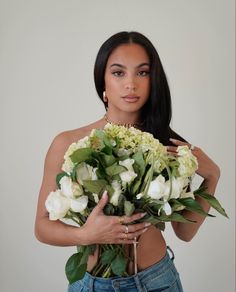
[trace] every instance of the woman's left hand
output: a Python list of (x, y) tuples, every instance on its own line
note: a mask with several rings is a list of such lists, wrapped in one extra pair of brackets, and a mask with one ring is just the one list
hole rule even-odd
[(175, 146), (168, 146), (167, 149), (168, 153), (175, 155), (178, 153), (176, 151), (178, 146), (183, 146), (187, 145), (191, 150), (193, 154), (197, 158), (198, 162), (198, 168), (196, 172), (196, 173), (202, 177), (207, 180), (213, 180), (218, 181), (218, 180), (220, 176), (220, 169), (216, 163), (200, 148), (195, 146), (194, 147), (190, 144), (176, 139), (170, 139), (170, 140)]

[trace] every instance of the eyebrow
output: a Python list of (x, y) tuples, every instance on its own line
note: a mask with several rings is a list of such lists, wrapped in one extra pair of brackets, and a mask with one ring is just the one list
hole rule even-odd
[[(114, 64), (110, 65), (110, 69), (111, 68), (116, 66), (117, 67), (123, 68), (125, 68), (127, 67), (123, 65), (118, 63), (112, 63)], [(145, 66), (150, 66), (150, 64), (145, 62), (143, 63), (142, 63), (135, 67), (138, 68)]]

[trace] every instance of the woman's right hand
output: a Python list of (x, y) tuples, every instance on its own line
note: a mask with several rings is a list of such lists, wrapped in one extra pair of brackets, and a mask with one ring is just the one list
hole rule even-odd
[(86, 222), (80, 229), (83, 230), (85, 242), (86, 246), (88, 244), (133, 244), (136, 238), (146, 231), (151, 224), (143, 222), (130, 225), (129, 224), (145, 216), (145, 213), (138, 213), (131, 216), (130, 217), (126, 216), (118, 217), (120, 216), (108, 216), (104, 214), (103, 209), (108, 201), (108, 196), (106, 190), (98, 203), (89, 216)]

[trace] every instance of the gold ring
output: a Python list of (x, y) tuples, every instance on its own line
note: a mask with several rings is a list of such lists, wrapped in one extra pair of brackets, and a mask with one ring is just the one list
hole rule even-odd
[(129, 232), (128, 227), (129, 226), (125, 225), (125, 233), (128, 234)]
[(118, 219), (120, 224), (123, 224), (124, 222), (124, 217), (119, 217)]
[(124, 237), (125, 235), (124, 240), (126, 240), (128, 239), (128, 234), (126, 233), (124, 233)]

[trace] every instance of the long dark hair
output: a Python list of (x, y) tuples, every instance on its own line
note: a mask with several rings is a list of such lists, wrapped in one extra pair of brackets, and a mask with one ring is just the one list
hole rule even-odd
[(142, 34), (134, 31), (129, 32), (123, 31), (113, 35), (103, 43), (98, 52), (94, 67), (94, 79), (97, 92), (106, 109), (106, 105), (103, 100), (103, 92), (105, 89), (105, 82), (104, 78), (106, 66), (109, 57), (115, 48), (122, 44), (133, 43), (141, 45), (144, 48), (148, 55), (150, 60), (150, 94), (148, 100), (142, 109), (141, 115), (141, 119), (144, 123), (142, 129), (153, 134), (155, 138), (159, 139), (164, 145), (170, 145), (171, 143), (169, 140), (170, 137), (182, 140), (184, 141), (184, 139), (174, 132), (170, 127), (170, 123), (172, 115), (171, 96), (166, 76), (159, 56), (155, 48), (148, 38)]

